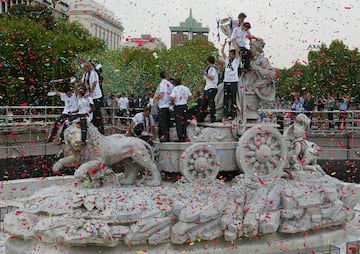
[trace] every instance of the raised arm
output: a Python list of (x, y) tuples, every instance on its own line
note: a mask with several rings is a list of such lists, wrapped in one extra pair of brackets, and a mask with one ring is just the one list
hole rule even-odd
[(225, 41), (222, 45), (221, 51), (223, 59), (224, 58), (225, 59), (227, 57), (225, 53), (226, 39)]
[(239, 47), (237, 43), (235, 38), (234, 38), (231, 40), (235, 48), (235, 58), (239, 58), (239, 54), (240, 56), (239, 51)]

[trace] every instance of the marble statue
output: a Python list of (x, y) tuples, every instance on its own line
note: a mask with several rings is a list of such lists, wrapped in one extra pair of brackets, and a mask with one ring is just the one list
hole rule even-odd
[(152, 176), (152, 180), (145, 183), (149, 186), (157, 186), (161, 185), (161, 177), (154, 160), (152, 148), (149, 144), (140, 139), (133, 137), (127, 137), (120, 134), (116, 134), (105, 137), (90, 123), (88, 123), (87, 143), (84, 147), (81, 140), (81, 128), (75, 121), (71, 126), (66, 129), (64, 133), (65, 147), (64, 153), (65, 157), (56, 162), (53, 167), (53, 171), (58, 172), (62, 167), (78, 166), (74, 174), (75, 178), (83, 181), (88, 178), (94, 183), (98, 185), (107, 180), (113, 181), (115, 175), (109, 167), (121, 161), (125, 165), (124, 178), (119, 180), (121, 184), (134, 184), (137, 173), (137, 168), (142, 168), (149, 171), (150, 175)]
[[(235, 125), (234, 136), (238, 137), (245, 132), (244, 125), (248, 122), (258, 122), (259, 118), (258, 113), (261, 101), (273, 101), (275, 98), (275, 87), (274, 80), (276, 77), (277, 70), (271, 66), (268, 59), (264, 55), (263, 49), (265, 45), (264, 41), (259, 38), (250, 42), (250, 50), (252, 54), (252, 58), (250, 71), (241, 75), (237, 93), (236, 103), (237, 112), (237, 116), (233, 124), (233, 129)], [(223, 83), (218, 84), (218, 91), (215, 100), (217, 117), (222, 119), (223, 113)]]
[[(338, 180), (326, 174), (317, 163), (319, 149), (315, 144), (307, 140), (306, 134), (310, 119), (301, 113), (290, 128), (285, 132), (284, 137), (269, 126), (257, 125), (246, 131), (239, 141), (236, 150), (236, 156), (245, 172), (227, 184), (215, 179), (211, 182), (199, 181), (189, 181), (183, 178), (175, 183), (154, 187), (119, 186), (114, 182), (95, 188), (84, 187), (84, 183), (75, 179), (74, 183), (42, 189), (31, 196), (18, 202), (19, 209), (6, 215), (4, 221), (4, 229), (15, 238), (21, 238), (27, 241), (40, 241), (46, 244), (61, 246), (101, 246), (115, 247), (121, 245), (158, 245), (163, 243), (175, 245), (198, 241), (209, 241), (217, 239), (234, 242), (241, 238), (281, 232), (290, 234), (337, 225), (342, 225), (354, 218), (354, 207), (360, 200), (354, 186), (345, 185)], [(106, 167), (130, 155), (134, 161), (139, 160), (133, 153), (152, 162), (150, 154), (143, 143), (121, 135), (103, 136), (90, 124), (87, 157), (78, 158), (81, 164), (77, 178), (83, 179), (89, 171), (99, 167)], [(213, 168), (220, 163), (216, 159), (216, 151), (205, 143), (195, 143), (187, 147), (192, 149), (185, 153), (182, 164), (189, 166), (189, 173), (196, 171), (196, 177), (203, 169), (218, 172)], [(65, 132), (66, 144), (75, 157), (85, 152), (77, 144), (79, 127), (75, 124)], [(65, 158), (54, 166), (56, 170), (68, 164), (69, 160)], [(9, 238), (7, 244), (13, 248), (19, 247)], [(287, 156), (289, 163), (280, 163)], [(150, 165), (137, 162), (145, 168)], [(212, 165), (209, 170), (207, 164)]]
[(285, 131), (284, 136), (287, 140), (289, 140), (291, 145), (290, 150), (289, 160), (291, 167), (290, 174), (295, 176), (295, 172), (299, 177), (299, 172), (307, 171), (311, 173), (316, 177), (316, 175), (325, 176), (326, 174), (318, 164), (317, 159), (319, 155), (320, 148), (314, 143), (308, 140), (306, 136), (306, 132), (310, 126), (310, 119), (304, 114), (298, 114), (295, 119), (293, 124)]

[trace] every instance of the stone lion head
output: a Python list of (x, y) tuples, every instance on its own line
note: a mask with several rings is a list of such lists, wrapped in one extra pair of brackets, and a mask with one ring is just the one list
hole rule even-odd
[(81, 127), (77, 123), (73, 123), (65, 130), (64, 134), (64, 138), (65, 144), (71, 147), (72, 148), (77, 148), (81, 147), (82, 143), (81, 136)]

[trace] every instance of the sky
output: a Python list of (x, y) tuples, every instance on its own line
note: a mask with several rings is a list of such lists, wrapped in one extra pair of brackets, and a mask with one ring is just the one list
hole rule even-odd
[[(240, 12), (246, 13), (247, 17), (246, 21), (251, 23), (251, 33), (255, 36), (264, 39), (266, 45), (264, 51), (273, 66), (279, 68), (289, 68), (297, 61), (307, 64), (307, 55), (309, 51), (309, 46), (318, 46), (324, 43), (328, 46), (333, 40), (340, 39), (352, 50), (360, 46), (360, 0), (266, 0), (183, 0), (179, 1), (163, 0), (135, 0), (131, 1), (121, 0), (95, 0), (99, 3), (113, 11), (116, 19), (120, 20), (124, 27), (124, 36), (139, 37), (143, 34), (149, 34), (160, 39), (170, 48), (170, 26), (177, 26), (188, 17), (191, 7), (193, 16), (197, 22), (201, 22), (202, 26), (210, 28), (209, 39), (219, 49), (225, 37), (217, 27), (217, 20), (230, 16), (235, 20)], [(220, 33), (221, 42), (217, 40)]]

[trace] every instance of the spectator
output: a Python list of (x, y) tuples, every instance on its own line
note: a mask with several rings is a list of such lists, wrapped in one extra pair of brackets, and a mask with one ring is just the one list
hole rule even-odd
[(338, 107), (340, 111), (338, 127), (341, 130), (345, 128), (346, 128), (346, 120), (347, 112), (346, 112), (348, 108), (348, 103), (349, 101), (346, 96), (340, 96), (337, 103)]
[(184, 142), (188, 141), (186, 129), (187, 127), (187, 103), (189, 99), (191, 99), (192, 94), (191, 93), (190, 89), (182, 84), (182, 79), (179, 77), (175, 79), (175, 86), (172, 91), (170, 97), (171, 95), (171, 102), (174, 106), (175, 119), (176, 129), (179, 143), (180, 142)]
[(160, 74), (161, 82), (159, 83), (158, 90), (158, 94), (153, 98), (158, 101), (158, 105), (160, 110), (159, 115), (159, 126), (160, 124), (159, 132), (160, 142), (166, 142), (170, 141), (170, 109), (169, 111), (171, 99), (170, 95), (173, 89), (173, 85), (166, 79), (166, 74), (163, 70)]
[[(303, 106), (300, 101), (299, 98), (295, 98), (294, 101), (294, 102), (291, 107), (292, 112), (293, 111), (296, 111), (295, 114), (296, 115), (302, 112), (303, 112), (304, 108), (303, 110)], [(294, 115), (293, 113), (292, 115)]]
[(149, 106), (145, 107), (143, 112), (138, 113), (133, 117), (132, 122), (129, 127), (126, 133), (126, 136), (130, 136), (132, 135), (140, 138), (147, 142), (151, 145), (153, 145), (153, 136), (155, 132), (155, 127), (154, 120), (150, 113), (151, 112), (151, 108), (152, 107)]
[(129, 113), (132, 118), (135, 114), (135, 109), (136, 99), (134, 95), (135, 94), (131, 94), (128, 99), (128, 103)]
[(151, 92), (149, 95), (149, 104), (151, 108), (151, 113), (150, 113), (153, 117), (155, 122), (159, 121), (158, 120), (157, 117), (158, 119), (158, 106), (157, 101), (154, 100), (154, 94)]
[(314, 98), (313, 97), (310, 92), (307, 92), (305, 97), (303, 107), (304, 107), (305, 115), (311, 120), (310, 125), (310, 129), (312, 125), (312, 119), (313, 113), (315, 106)]
[(325, 121), (324, 112), (323, 112), (325, 108), (326, 100), (324, 96), (325, 95), (319, 95), (316, 102), (318, 114), (317, 119), (319, 128), (320, 127), (324, 127), (325, 125)]
[(127, 97), (126, 97), (124, 93), (122, 93), (118, 99), (119, 111), (119, 116), (127, 116), (128, 114), (129, 105), (129, 101)]
[(334, 128), (334, 113), (333, 113), (335, 105), (335, 100), (333, 96), (329, 94), (328, 97), (327, 101), (326, 102), (326, 109), (328, 112), (328, 118), (329, 124), (329, 128)]

